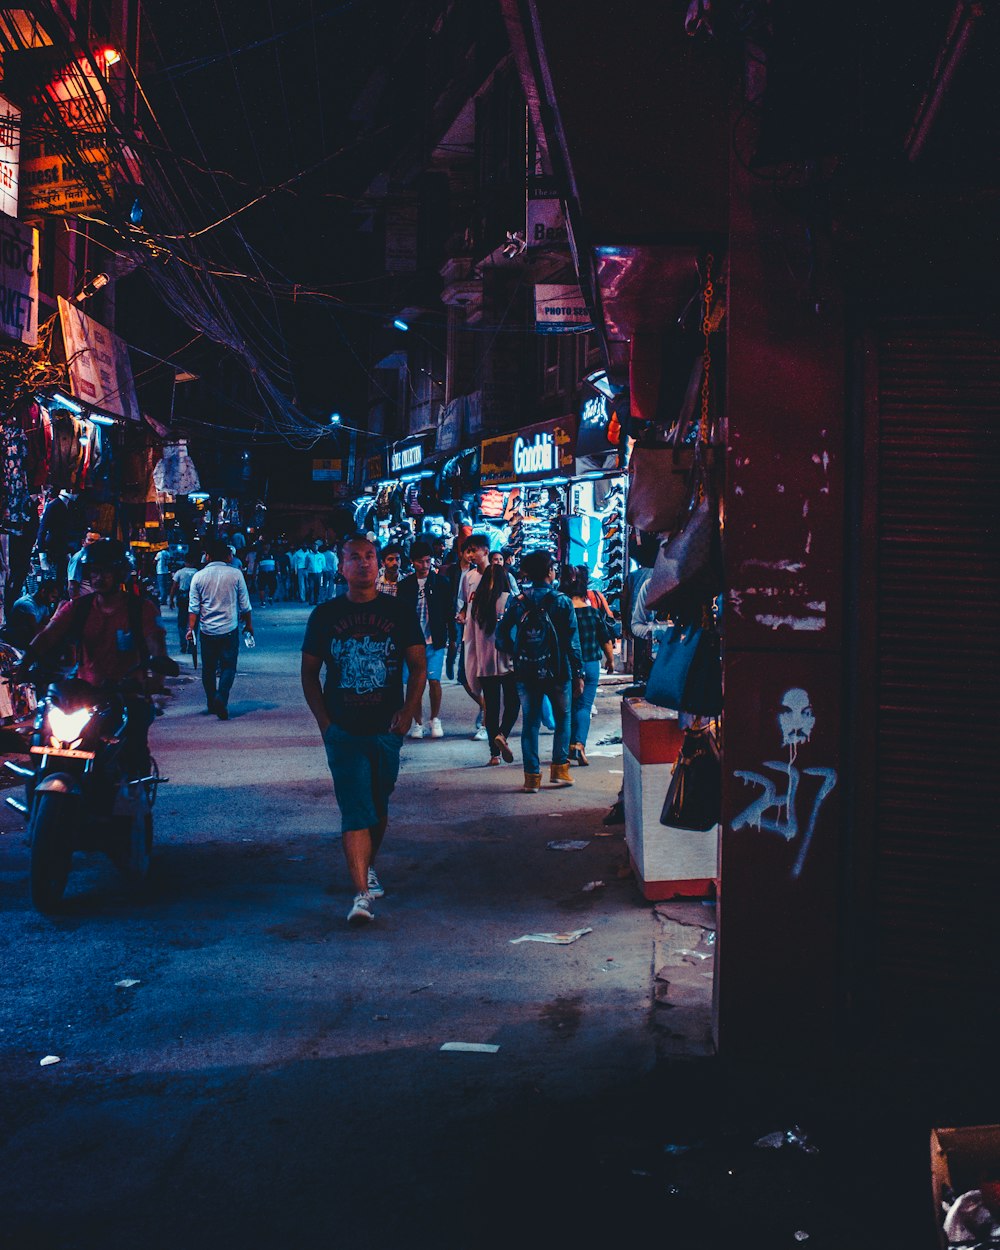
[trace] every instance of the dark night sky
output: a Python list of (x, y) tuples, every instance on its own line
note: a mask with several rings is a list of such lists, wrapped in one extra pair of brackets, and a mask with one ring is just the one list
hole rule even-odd
[[(290, 359), (292, 384), (286, 388), (306, 411), (322, 411), (332, 403), (342, 405), (344, 388), (359, 398), (364, 395), (365, 373), (344, 340), (363, 340), (369, 319), (378, 314), (378, 284), (367, 281), (352, 206), (364, 183), (365, 163), (372, 143), (349, 118), (351, 107), (402, 5), (401, 0), (349, 0), (331, 5), (320, 0), (273, 0), (186, 2), (150, 0), (144, 5), (146, 59), (138, 71), (174, 157), (172, 183), (181, 193), (190, 228), (200, 229), (263, 192), (307, 170), (313, 171), (203, 238), (199, 245), (216, 267), (246, 273), (250, 280), (216, 279), (238, 321), (269, 342), (273, 357)], [(324, 291), (327, 298), (291, 298), (286, 288), (293, 284)], [(190, 368), (207, 349), (197, 347)]]

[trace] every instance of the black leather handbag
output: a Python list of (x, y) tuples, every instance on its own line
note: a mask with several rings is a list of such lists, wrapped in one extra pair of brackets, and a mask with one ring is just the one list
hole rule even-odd
[(669, 785), (660, 819), (662, 825), (702, 832), (710, 830), (719, 822), (721, 815), (721, 761), (719, 749), (710, 726), (706, 725), (688, 728)]

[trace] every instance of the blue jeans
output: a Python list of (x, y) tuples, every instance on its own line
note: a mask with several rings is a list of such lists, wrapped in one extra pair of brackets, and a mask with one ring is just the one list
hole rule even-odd
[(584, 689), (580, 696), (573, 695), (571, 710), (572, 729), (571, 736), (571, 743), (586, 746), (591, 720), (591, 713), (599, 683), (601, 665), (599, 660), (583, 662)]
[(564, 683), (553, 682), (528, 686), (519, 682), (517, 686), (523, 716), (521, 738), (522, 759), (525, 773), (538, 774), (541, 770), (538, 752), (539, 727), (541, 722), (543, 700), (547, 695), (552, 707), (555, 723), (552, 745), (552, 764), (567, 764), (570, 738), (570, 723), (571, 681)]
[(208, 704), (210, 708), (216, 700), (224, 706), (228, 705), (229, 695), (235, 680), (238, 662), (240, 633), (238, 629), (223, 635), (211, 635), (201, 632), (200, 637), (202, 668), (202, 680)]

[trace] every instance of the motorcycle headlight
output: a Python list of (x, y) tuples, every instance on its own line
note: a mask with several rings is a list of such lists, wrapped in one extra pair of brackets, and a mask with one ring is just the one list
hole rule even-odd
[(84, 729), (91, 719), (94, 713), (92, 708), (81, 708), (68, 713), (54, 706), (50, 706), (48, 710), (48, 723), (53, 737), (65, 743), (72, 742), (79, 739)]

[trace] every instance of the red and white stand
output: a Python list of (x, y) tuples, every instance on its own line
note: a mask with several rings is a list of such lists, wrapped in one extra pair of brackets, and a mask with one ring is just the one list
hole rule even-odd
[(630, 861), (642, 894), (651, 901), (706, 895), (719, 877), (719, 826), (704, 833), (661, 825), (660, 818), (669, 783), (683, 740), (676, 712), (649, 704), (641, 699), (624, 699), (622, 705), (625, 832)]

